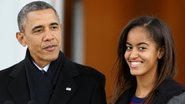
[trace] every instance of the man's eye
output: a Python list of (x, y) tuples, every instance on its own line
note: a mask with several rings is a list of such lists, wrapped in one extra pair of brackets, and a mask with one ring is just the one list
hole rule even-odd
[(51, 29), (54, 30), (58, 29), (58, 26), (52, 26)]
[(41, 32), (43, 30), (39, 29), (37, 30), (33, 31), (35, 32)]
[(43, 29), (39, 28), (34, 30), (33, 29), (33, 33), (39, 33), (43, 31)]

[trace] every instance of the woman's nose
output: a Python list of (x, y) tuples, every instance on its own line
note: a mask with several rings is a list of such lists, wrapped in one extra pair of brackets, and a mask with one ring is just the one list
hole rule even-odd
[(130, 58), (137, 58), (139, 56), (137, 50), (133, 49), (130, 54)]

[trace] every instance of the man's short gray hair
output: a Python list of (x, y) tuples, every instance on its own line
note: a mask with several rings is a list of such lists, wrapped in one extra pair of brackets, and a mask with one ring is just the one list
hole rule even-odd
[(49, 4), (45, 2), (41, 1), (36, 1), (32, 2), (26, 5), (22, 8), (18, 14), (17, 20), (19, 29), (20, 32), (24, 31), (24, 26), (23, 26), (26, 19), (28, 13), (34, 11), (48, 9), (52, 9), (55, 13), (58, 19), (59, 19), (58, 15), (55, 9)]

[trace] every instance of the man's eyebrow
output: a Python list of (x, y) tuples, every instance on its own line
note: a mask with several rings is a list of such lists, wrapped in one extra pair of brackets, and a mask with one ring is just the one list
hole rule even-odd
[(52, 23), (49, 25), (60, 25), (56, 22)]

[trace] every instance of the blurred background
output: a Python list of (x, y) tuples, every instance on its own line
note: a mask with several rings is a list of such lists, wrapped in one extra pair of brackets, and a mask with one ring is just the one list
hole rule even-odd
[[(67, 57), (74, 61), (82, 64), (91, 66), (95, 68), (106, 75), (106, 86), (107, 100), (109, 101), (111, 94), (114, 81), (113, 79), (115, 70), (113, 67), (116, 61), (117, 55), (117, 50), (120, 33), (122, 29), (129, 21), (137, 16), (143, 15), (147, 15), (156, 16), (162, 19), (170, 28), (173, 34), (175, 41), (177, 60), (177, 74), (175, 78), (177, 81), (185, 85), (185, 77), (183, 77), (185, 73), (185, 67), (183, 64), (185, 57), (185, 50), (184, 41), (185, 19), (185, 0), (42, 0), (49, 3), (55, 7), (59, 13), (63, 28), (62, 38), (63, 40), (63, 47), (62, 49)], [(18, 32), (17, 22), (16, 18), (18, 13), (22, 6), (29, 2), (35, 0), (1, 0), (0, 7), (0, 30), (0, 45), (1, 49), (0, 58), (0, 69), (6, 68), (20, 61), (24, 58), (25, 52), (25, 48), (22, 48), (17, 41), (15, 37), (16, 30)]]

